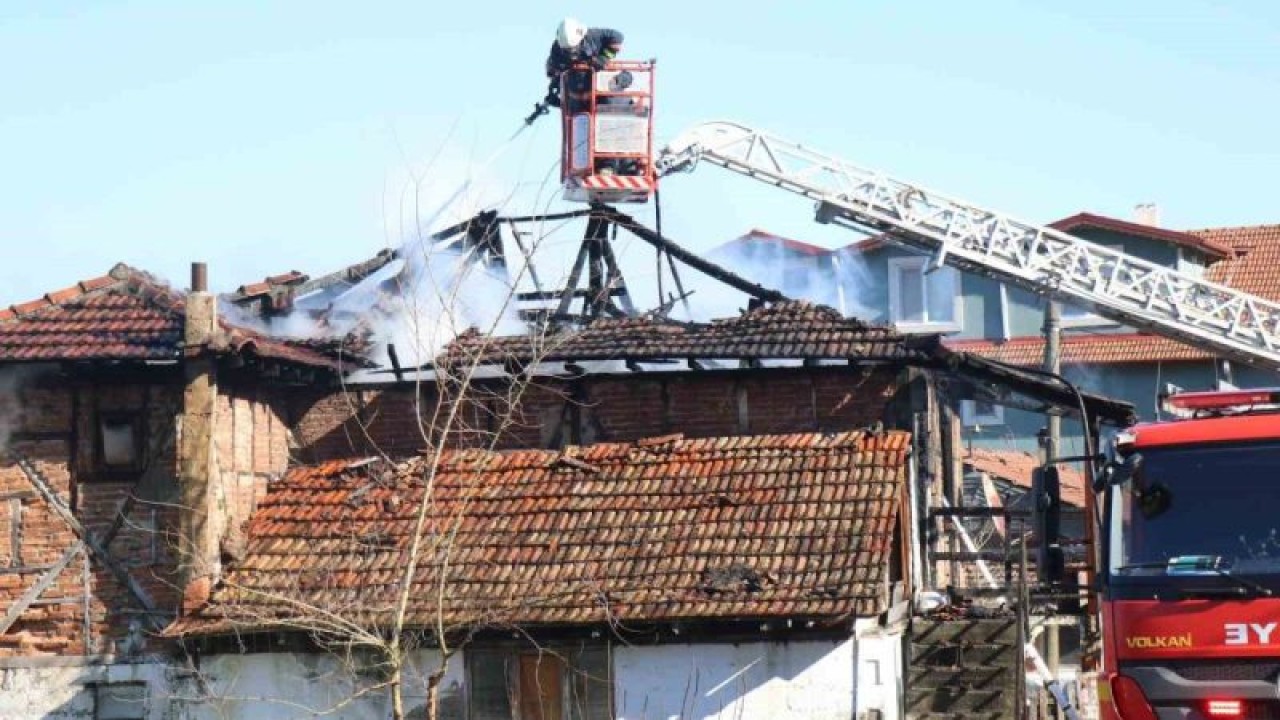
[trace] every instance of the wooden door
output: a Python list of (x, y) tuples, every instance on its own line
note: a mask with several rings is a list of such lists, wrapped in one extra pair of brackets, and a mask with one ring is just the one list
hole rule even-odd
[(547, 654), (529, 654), (519, 656), (519, 720), (563, 720), (562, 681), (564, 674), (564, 663), (561, 658)]

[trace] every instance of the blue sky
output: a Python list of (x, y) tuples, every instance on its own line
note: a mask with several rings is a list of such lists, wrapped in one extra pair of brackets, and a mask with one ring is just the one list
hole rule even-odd
[[(453, 210), (461, 212), (515, 193), (506, 207), (518, 212), (557, 206), (540, 180), (555, 166), (559, 130), (549, 118), (508, 146), (506, 140), (546, 87), (541, 67), (556, 24), (565, 13), (627, 33), (626, 57), (659, 58), (658, 140), (703, 120), (734, 119), (923, 185), (1034, 220), (1050, 221), (1083, 209), (1128, 218), (1136, 202), (1157, 202), (1168, 227), (1187, 228), (1280, 222), (1273, 177), (1280, 166), (1280, 4), (1259, 0), (1220, 3), (1184, 1), (950, 2), (691, 3), (387, 2), (43, 2), (0, 5), (0, 240), (4, 248), (0, 304), (23, 301), (127, 262), (183, 286), (190, 261), (206, 261), (216, 290), (294, 269), (317, 275), (369, 256), (411, 233), (413, 208), (430, 209), (473, 174), (478, 181)], [(754, 227), (833, 247), (856, 239), (846, 232), (815, 225), (807, 202), (707, 168), (669, 179), (663, 188), (663, 229), (692, 249), (705, 250)]]

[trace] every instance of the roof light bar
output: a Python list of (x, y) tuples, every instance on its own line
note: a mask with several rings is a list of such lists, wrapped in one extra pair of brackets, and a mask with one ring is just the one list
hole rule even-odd
[(1208, 717), (1215, 718), (1238, 718), (1243, 717), (1244, 711), (1244, 706), (1242, 700), (1208, 700), (1205, 707), (1205, 712)]
[(1280, 389), (1272, 388), (1263, 389), (1219, 391), (1185, 392), (1169, 396), (1164, 399), (1165, 409), (1170, 412), (1182, 412), (1212, 410), (1248, 409), (1252, 407), (1276, 405), (1280, 404)]

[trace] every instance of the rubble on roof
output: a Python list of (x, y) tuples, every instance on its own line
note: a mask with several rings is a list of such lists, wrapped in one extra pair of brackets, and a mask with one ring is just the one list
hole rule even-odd
[[(1080, 401), (1070, 388), (1042, 375), (946, 347), (937, 335), (905, 335), (893, 328), (845, 317), (833, 308), (792, 300), (757, 306), (735, 317), (704, 323), (682, 323), (655, 317), (614, 318), (599, 319), (581, 328), (569, 328), (542, 334), (490, 337), (473, 330), (462, 334), (446, 347), (436, 361), (439, 366), (473, 365), (525, 366), (537, 363), (624, 360), (635, 363), (709, 359), (760, 361), (792, 360), (805, 362), (828, 361), (889, 363), (932, 369), (965, 376), (979, 383), (996, 384), (1075, 413)], [(1082, 395), (1091, 414), (1125, 425), (1135, 417), (1131, 405), (1084, 391)]]

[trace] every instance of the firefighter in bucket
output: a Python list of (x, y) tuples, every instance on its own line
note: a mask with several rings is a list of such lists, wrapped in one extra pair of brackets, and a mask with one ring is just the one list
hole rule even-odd
[[(577, 65), (585, 65), (596, 71), (604, 69), (608, 63), (617, 57), (623, 42), (623, 34), (616, 30), (604, 28), (589, 28), (574, 18), (565, 18), (558, 27), (555, 41), (551, 47), (546, 63), (546, 73), (550, 82), (545, 103), (551, 107), (561, 107), (562, 101), (560, 94), (562, 76)], [(591, 81), (588, 73), (583, 73), (584, 78), (569, 77), (571, 88)]]
[(526, 125), (553, 107), (561, 109), (562, 140), (561, 180), (566, 200), (591, 203), (646, 202), (656, 188), (657, 179), (652, 164), (652, 122), (653, 62), (627, 61), (617, 59), (624, 39), (620, 31), (604, 28), (590, 28), (568, 17), (557, 28), (556, 39), (546, 60), (546, 74), (550, 82), (547, 97), (526, 120)]

